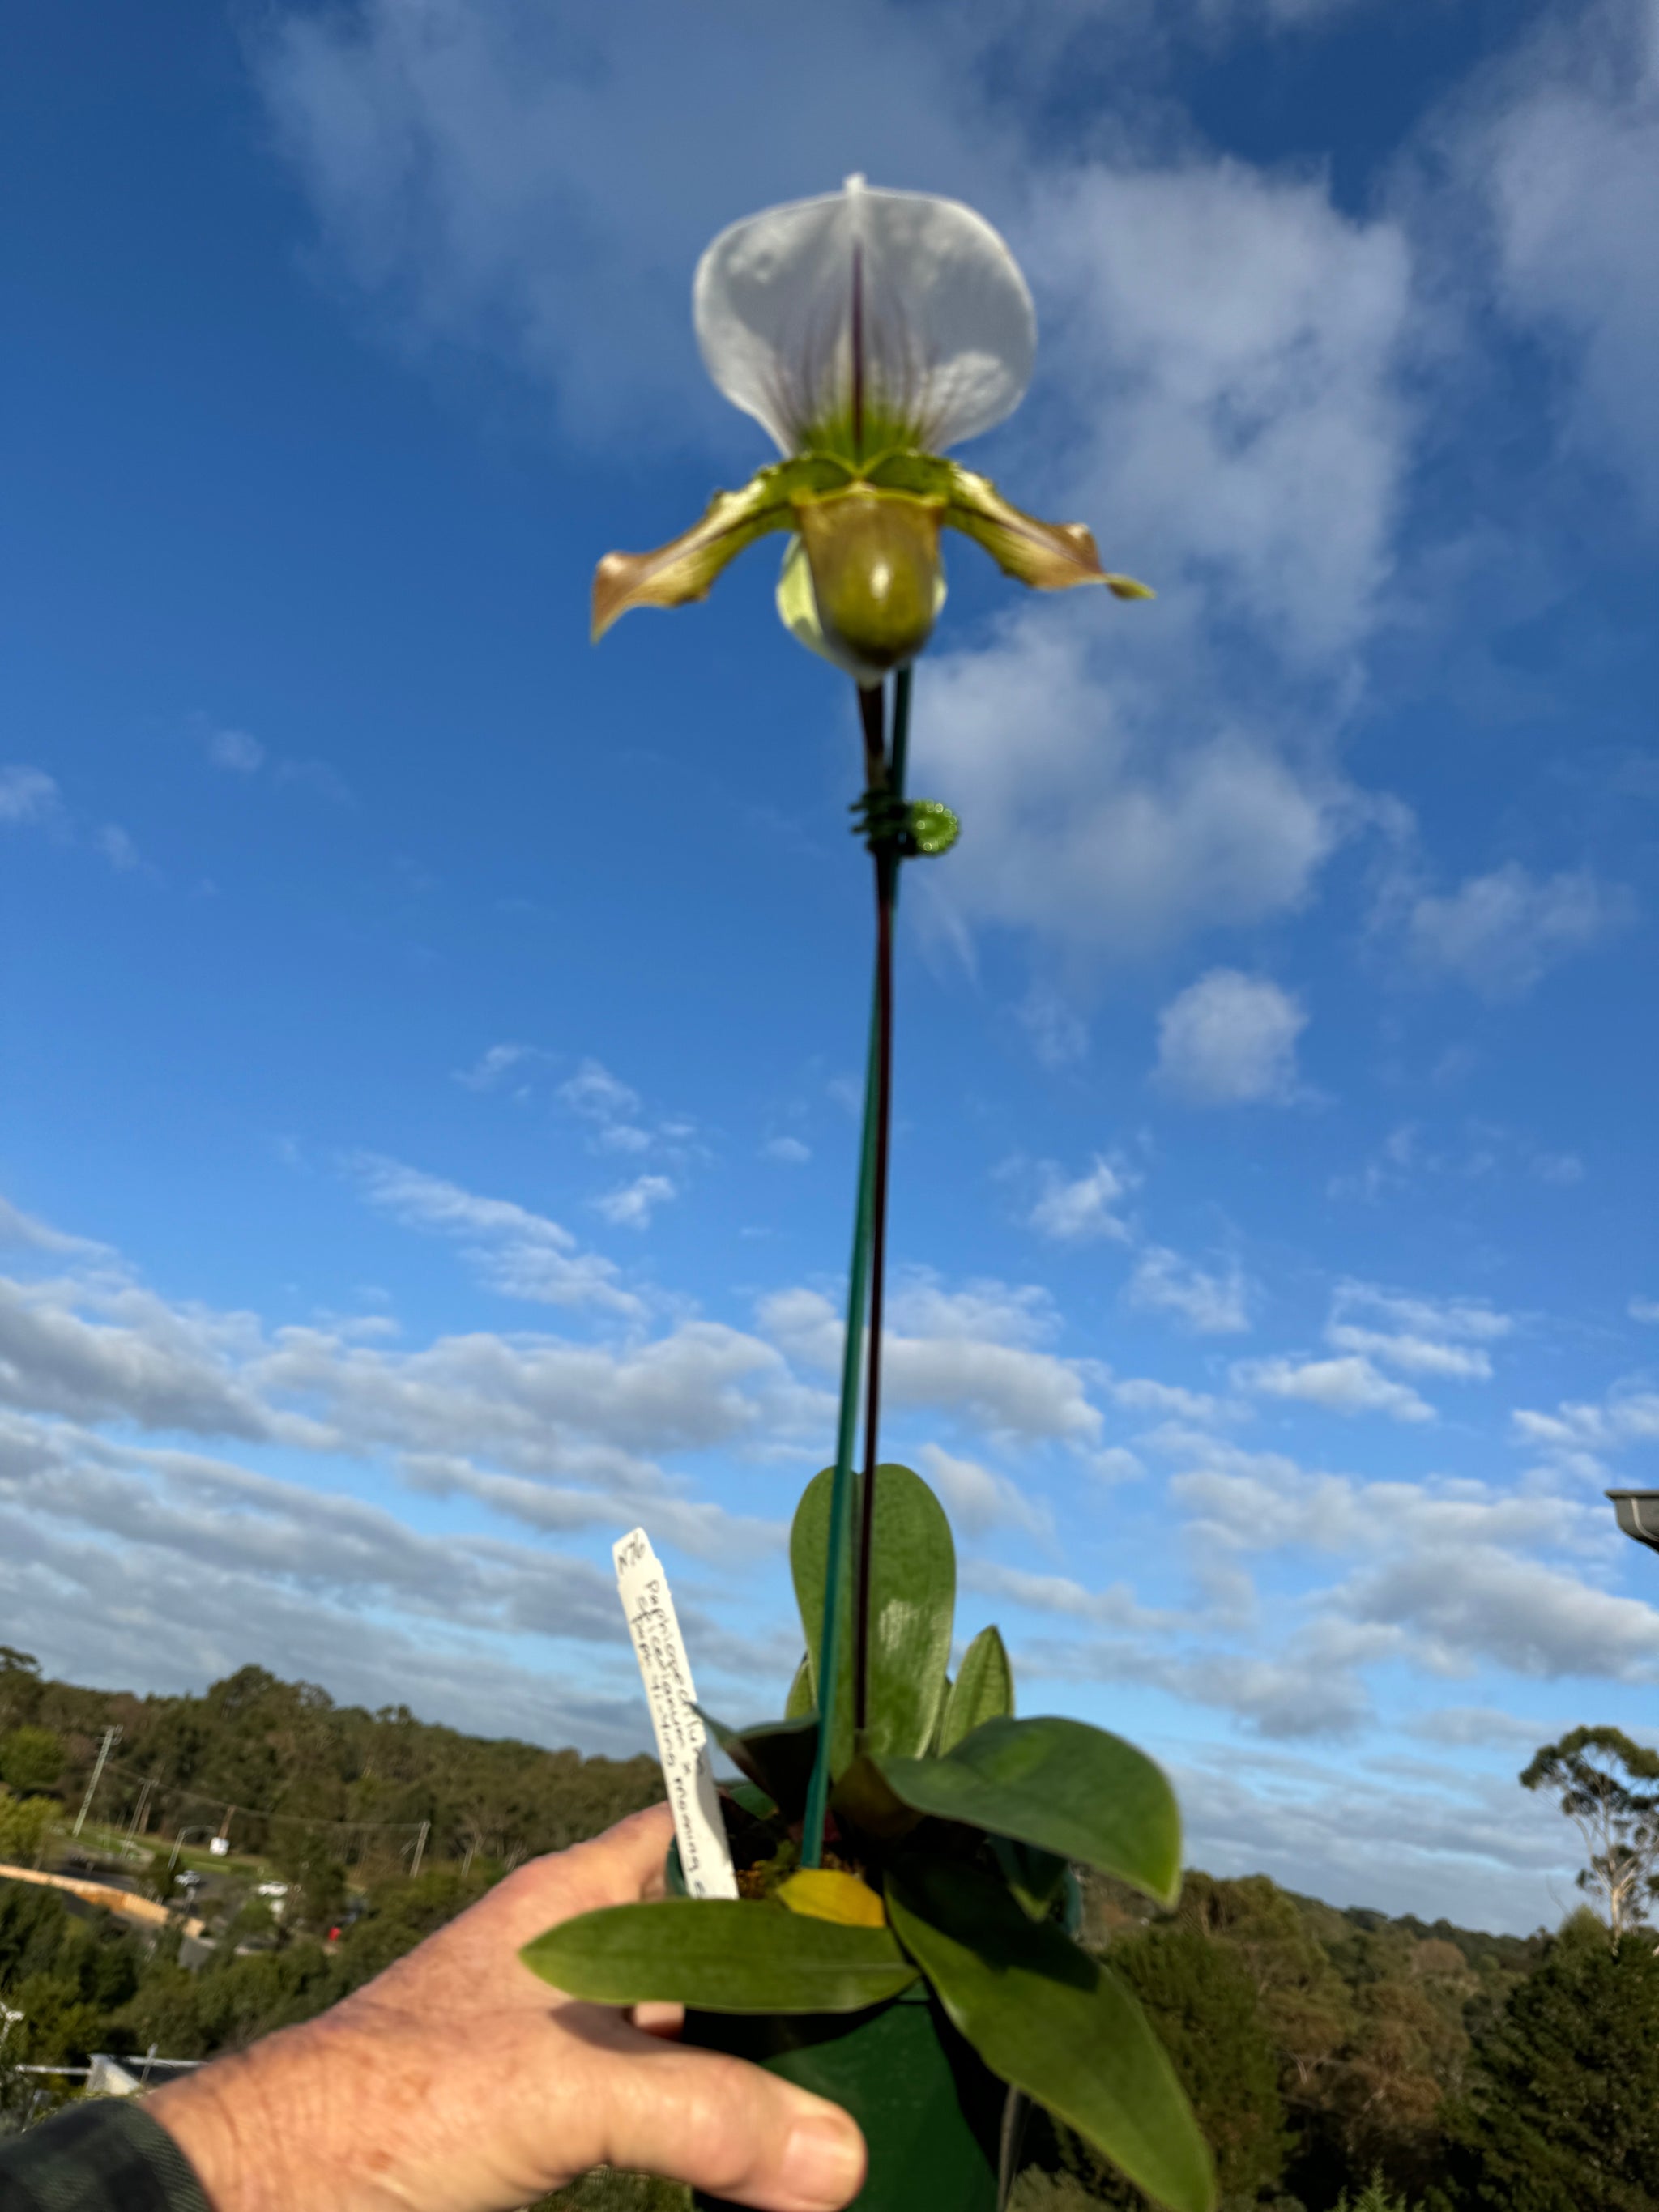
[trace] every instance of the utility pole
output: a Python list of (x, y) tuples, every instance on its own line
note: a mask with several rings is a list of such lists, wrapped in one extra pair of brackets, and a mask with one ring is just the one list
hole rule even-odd
[(422, 1822), (415, 1848), (410, 1869), (410, 1879), (414, 1879), (420, 1872), (424, 1850), (428, 1835), (431, 1823), (428, 1820)]
[(138, 1803), (127, 1831), (129, 1840), (134, 1839), (146, 1827), (149, 1801), (159, 1778), (153, 1775), (145, 1779), (141, 1790)]
[(96, 1787), (112, 1748), (121, 1739), (122, 1730), (118, 1725), (106, 1729), (94, 1766), (72, 1830), (72, 1836), (78, 1838), (81, 1833), (94, 1797)]

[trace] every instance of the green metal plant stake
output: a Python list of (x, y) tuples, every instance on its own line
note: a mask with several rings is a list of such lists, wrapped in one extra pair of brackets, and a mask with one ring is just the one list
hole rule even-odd
[(1016, 1719), (1009, 1657), (994, 1626), (969, 1642), (952, 1678), (956, 1557), (945, 1514), (916, 1474), (878, 1459), (889, 1139), (893, 1076), (893, 933), (902, 864), (949, 849), (958, 827), (949, 808), (906, 796), (912, 669), (942, 606), (941, 528), (974, 537), (1009, 574), (1039, 589), (1097, 582), (1124, 599), (1151, 595), (1103, 568), (1086, 528), (1039, 522), (937, 450), (1000, 420), (1030, 380), (1036, 325), (1024, 282), (1000, 237), (966, 207), (922, 195), (872, 191), (854, 178), (842, 192), (766, 211), (720, 234), (698, 265), (694, 307), (704, 359), (720, 389), (770, 429), (785, 456), (656, 553), (607, 556), (594, 582), (595, 635), (630, 607), (702, 599), (724, 565), (757, 536), (788, 530), (778, 609), (794, 635), (854, 678), (864, 743), (865, 791), (854, 812), (874, 863), (875, 971), (836, 1455), (799, 1500), (790, 1555), (806, 1652), (778, 1721), (739, 1730), (702, 1717), (743, 1778), (721, 1796), (741, 1895), (728, 1901), (678, 1895), (568, 1920), (526, 1948), (526, 1963), (568, 1994), (603, 2003), (681, 2002), (688, 2039), (744, 2055), (842, 2102), (860, 2120), (872, 2155), (860, 2212), (997, 2212), (1013, 2175), (1022, 2100), (1034, 2099), (1076, 2129), (1169, 2212), (1213, 2212), (1214, 2170), (1182, 2091), (1129, 1985), (1075, 1941), (1078, 1864), (1117, 1877), (1167, 1906), (1180, 1889), (1180, 1814), (1163, 1771), (1122, 1738), (1069, 1718)]

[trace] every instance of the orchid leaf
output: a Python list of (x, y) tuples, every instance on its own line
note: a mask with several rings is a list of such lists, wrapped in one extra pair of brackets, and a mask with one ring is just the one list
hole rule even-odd
[(693, 1706), (722, 1751), (750, 1782), (759, 1787), (791, 1820), (800, 1817), (816, 1751), (817, 1731), (817, 1715), (758, 1725), (745, 1730), (733, 1730), (700, 1706)]
[(780, 1808), (764, 1790), (746, 1779), (724, 1785), (724, 1794), (736, 1805), (756, 1820), (764, 1822), (775, 1817)]
[(1012, 1673), (1006, 1650), (998, 1629), (994, 1625), (981, 1631), (967, 1649), (960, 1671), (946, 1698), (938, 1744), (940, 1753), (949, 1752), (970, 1732), (988, 1719), (1013, 1717), (1014, 1708)]
[(1013, 1895), (1033, 1920), (1049, 1918), (1054, 1900), (1066, 1880), (1068, 1863), (1060, 1856), (1006, 1837), (996, 1836), (990, 1838), (997, 1862)]
[[(937, 1498), (919, 1476), (902, 1466), (884, 1463), (876, 1469), (871, 1590), (867, 1749), (909, 1758), (925, 1753), (933, 1739), (943, 1703), (954, 1614), (955, 1556), (948, 1521)], [(823, 1612), (833, 1470), (825, 1469), (808, 1485), (797, 1510), (791, 1537), (791, 1561), (797, 1596), (816, 1677)], [(851, 1589), (843, 1598), (841, 1679), (836, 1687), (830, 1762), (832, 1776), (844, 1773), (853, 1756)], [(819, 1707), (830, 1705), (820, 1684)]]
[(975, 1826), (1117, 1875), (1167, 1906), (1178, 1896), (1181, 1874), (1181, 1820), (1173, 1791), (1161, 1769), (1137, 1748), (1112, 1734), (1074, 1720), (1049, 1717), (1028, 1720), (994, 1719), (982, 1723), (945, 1755), (933, 1759), (881, 1755), (874, 1763), (897, 1797), (920, 1812)]
[(1073, 2127), (1168, 2212), (1211, 2212), (1217, 2197), (1212, 2162), (1181, 2086), (1134, 1994), (1109, 1966), (1091, 1958), (1051, 1923), (1033, 1923), (994, 1880), (962, 1862), (915, 1857), (899, 1862), (887, 1878), (889, 1913), (899, 1939), (925, 1973), (953, 2023), (994, 2071)]
[(970, 537), (992, 556), (1004, 572), (1035, 589), (1053, 590), (1088, 583), (1103, 584), (1119, 599), (1151, 599), (1153, 593), (1129, 577), (1109, 574), (1103, 568), (1093, 534), (1082, 524), (1050, 524), (1013, 507), (988, 478), (951, 463), (950, 501), (944, 516), (945, 524)]
[(876, 1764), (866, 1754), (857, 1753), (835, 1783), (830, 1802), (838, 1821), (878, 1844), (887, 1844), (908, 1833), (919, 1824), (921, 1815), (903, 1803), (887, 1784)]
[(793, 1679), (786, 1701), (785, 1717), (790, 1719), (799, 1718), (816, 1712), (816, 1695), (811, 1663), (809, 1658), (804, 1656)]
[(574, 1997), (611, 2005), (670, 2001), (717, 2012), (763, 2013), (852, 2012), (893, 1996), (916, 1979), (916, 1971), (886, 1929), (850, 1926), (787, 1911), (770, 1902), (673, 1899), (605, 1908), (562, 1922), (524, 1948), (520, 1957), (540, 1978)]

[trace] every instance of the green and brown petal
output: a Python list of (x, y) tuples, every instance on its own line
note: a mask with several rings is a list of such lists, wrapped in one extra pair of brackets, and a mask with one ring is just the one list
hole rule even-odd
[(805, 456), (761, 470), (740, 492), (717, 492), (700, 520), (679, 537), (647, 553), (608, 553), (597, 566), (592, 591), (591, 635), (595, 642), (626, 612), (641, 606), (673, 607), (704, 599), (720, 574), (745, 547), (769, 532), (796, 528), (793, 498), (809, 495), (816, 486), (845, 484), (850, 473), (837, 461)]
[[(988, 479), (939, 456), (900, 448), (858, 470), (839, 456), (814, 453), (763, 471), (740, 492), (719, 494), (694, 528), (652, 553), (606, 555), (595, 574), (593, 637), (635, 605), (673, 606), (703, 599), (721, 570), (749, 544), (774, 531), (791, 531), (800, 539), (817, 624), (799, 608), (784, 618), (797, 635), (869, 682), (914, 659), (926, 645), (943, 599), (939, 533), (948, 526), (975, 539), (1009, 575), (1036, 590), (1100, 583), (1121, 599), (1149, 599), (1152, 592), (1130, 577), (1103, 570), (1092, 533), (1082, 524), (1049, 524), (1012, 506)], [(799, 557), (788, 585), (792, 603), (801, 598)]]

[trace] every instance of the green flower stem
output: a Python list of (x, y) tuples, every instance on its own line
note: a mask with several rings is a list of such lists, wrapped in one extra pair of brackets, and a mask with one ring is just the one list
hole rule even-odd
[[(855, 1729), (867, 1725), (868, 1631), (874, 1476), (878, 1456), (887, 1174), (892, 1067), (892, 921), (896, 901), (898, 854), (887, 847), (875, 854), (878, 917), (877, 963), (866, 1069), (858, 1185), (825, 1575), (824, 1614), (817, 1673), (819, 1738), (806, 1801), (801, 1864), (821, 1865), (830, 1780), (829, 1770), (853, 1498), (853, 1466), (866, 1304), (870, 1321), (866, 1411), (865, 1468), (861, 1488), (854, 1620)], [(902, 799), (908, 757), (911, 671), (907, 665), (896, 676), (891, 761), (885, 757), (881, 690), (860, 690), (868, 788)]]
[[(893, 933), (900, 855), (895, 845), (883, 842), (874, 852), (877, 923), (876, 1025), (876, 1130), (871, 1209), (870, 1318), (866, 1392), (865, 1457), (854, 1613), (854, 1721), (855, 1746), (868, 1725), (869, 1625), (879, 1422), (894, 1033)], [(910, 672), (908, 664), (896, 678), (891, 764), (884, 754), (879, 695), (873, 713), (866, 714), (866, 742), (869, 787), (884, 787), (890, 800), (902, 806), (907, 757)]]
[(823, 1623), (819, 1646), (817, 1689), (819, 1722), (817, 1746), (805, 1806), (801, 1863), (809, 1869), (821, 1865), (838, 1671), (842, 1592), (851, 1513), (852, 1466), (857, 1424), (860, 1375), (870, 1249), (871, 1209), (876, 1152), (878, 1008), (872, 1009), (854, 1238), (851, 1255), (836, 1449), (825, 1568)]

